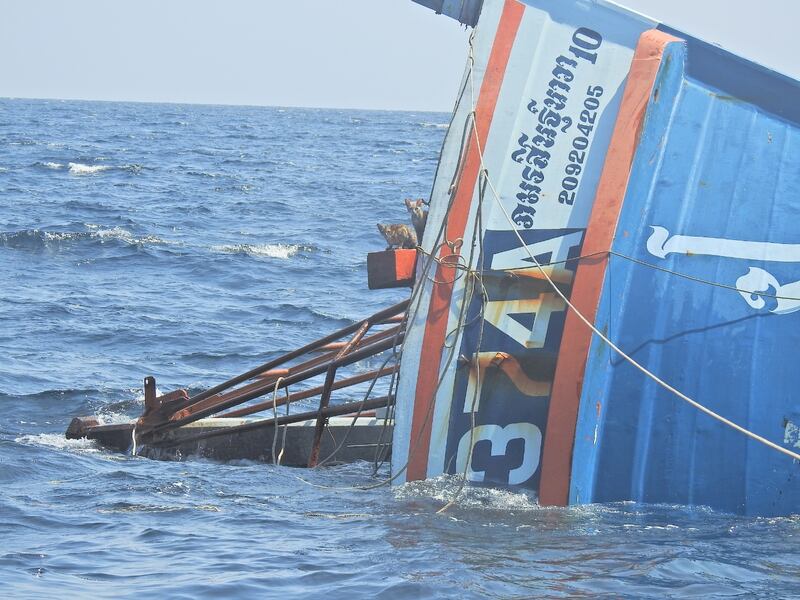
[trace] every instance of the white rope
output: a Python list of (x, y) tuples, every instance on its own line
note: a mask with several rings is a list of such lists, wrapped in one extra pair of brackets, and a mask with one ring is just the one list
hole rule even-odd
[[(277, 397), (279, 387), (284, 379), (282, 376), (277, 378), (274, 388), (272, 405), (274, 421), (273, 430), (273, 434), (272, 449), (271, 447), (273, 465), (279, 465), (283, 454), (283, 449), (282, 447), (280, 455), (276, 455), (278, 434), (279, 426), (278, 426)], [(289, 395), (288, 388), (286, 389), (287, 399), (287, 405), (288, 403)]]
[[(700, 411), (750, 438), (759, 442), (800, 462), (800, 455), (769, 440), (741, 426), (706, 407), (675, 388), (660, 378), (623, 351), (582, 314), (552, 280), (548, 274), (525, 243), (516, 226), (503, 204), (497, 191), (489, 176), (488, 170), (485, 165), (481, 143), (477, 130), (473, 70), (469, 70), (472, 111), (470, 115), (473, 121), (473, 130), (481, 168), (487, 183), (497, 204), (505, 216), (518, 239), (532, 261), (555, 292), (584, 324), (605, 343), (621, 357), (659, 385)], [(472, 40), (470, 39), (469, 51), (471, 64), (474, 64)]]
[(137, 454), (137, 445), (136, 430), (136, 426), (135, 424), (132, 430), (132, 450), (131, 455), (135, 457)]

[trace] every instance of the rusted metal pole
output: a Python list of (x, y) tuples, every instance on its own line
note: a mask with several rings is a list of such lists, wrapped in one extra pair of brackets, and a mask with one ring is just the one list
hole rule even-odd
[[(326, 372), (330, 366), (338, 367), (354, 363), (384, 351), (402, 342), (404, 338), (404, 332), (398, 332), (395, 337), (362, 347), (328, 364), (323, 364), (314, 368), (287, 377), (272, 388), (282, 389), (303, 380)], [(263, 395), (265, 390), (259, 389), (206, 408), (195, 411), (190, 411), (188, 415), (179, 410), (166, 422), (153, 427), (149, 433), (158, 432), (184, 425)]]
[[(170, 419), (180, 418), (224, 404), (229, 407), (245, 401), (238, 402), (234, 400), (246, 396), (250, 399), (275, 391), (275, 385), (280, 377), (297, 376), (321, 365), (328, 365), (335, 360), (339, 353), (329, 353), (291, 367), (287, 370), (273, 370), (274, 375), (268, 379), (256, 381), (226, 393), (202, 401), (183, 408), (172, 415)], [(377, 342), (395, 336), (399, 330), (398, 326), (384, 332), (364, 338), (359, 341), (359, 347), (365, 347), (368, 342)], [(211, 412), (209, 415), (224, 409), (220, 408)], [(249, 395), (255, 392), (260, 392), (253, 396)]]
[[(318, 415), (318, 410), (284, 416), (277, 419), (269, 418), (237, 426), (225, 427), (212, 431), (185, 437), (178, 440), (165, 440), (152, 442), (155, 447), (174, 447), (183, 444), (215, 437), (230, 435), (270, 427), (285, 425), (315, 419)], [(358, 401), (340, 405), (330, 406), (324, 411), (324, 416), (328, 418), (336, 416), (353, 414), (359, 411), (372, 410), (385, 407), (394, 399), (391, 395), (364, 401)], [(86, 430), (91, 432), (91, 427)]]
[[(290, 367), (289, 370), (293, 372), (302, 367), (313, 366), (319, 364), (335, 357), (335, 353), (342, 349), (349, 342), (343, 341), (341, 342), (332, 342), (309, 352), (326, 352), (326, 355), (318, 356), (303, 363)], [(398, 325), (393, 327), (363, 338), (358, 345), (363, 346), (385, 338), (393, 336), (400, 328)], [(273, 377), (277, 370), (272, 370), (257, 376), (257, 378), (264, 378)]]
[[(244, 382), (264, 372), (274, 368), (288, 361), (299, 357), (313, 350), (318, 347), (337, 340), (358, 330), (364, 321), (348, 326), (293, 351), (284, 354), (259, 366), (196, 395), (189, 398), (187, 406), (215, 395), (234, 386)], [(372, 315), (368, 320), (372, 322), (378, 322), (395, 315), (407, 308), (410, 300), (406, 300)]]
[(406, 317), (406, 313), (402, 313), (385, 319), (377, 324), (389, 324), (402, 323)]
[[(381, 369), (377, 369), (348, 378), (334, 382), (332, 389), (336, 390), (390, 375), (396, 371), (398, 366), (395, 365)], [(220, 418), (229, 418), (247, 416), (261, 411), (273, 409), (273, 400), (263, 402), (245, 407), (225, 413), (221, 415), (216, 415)], [(320, 395), (324, 388), (324, 384), (313, 388), (294, 393), (278, 398), (275, 407)]]
[(275, 368), (277, 369), (272, 369), (264, 373), (257, 376), (259, 378), (272, 378), (283, 377), (287, 376), (290, 372), (290, 368)]
[(144, 399), (145, 413), (155, 411), (159, 406), (156, 400), (156, 382), (155, 378), (151, 376), (144, 377), (144, 383), (143, 387), (144, 391)]
[[(319, 449), (322, 436), (327, 420), (324, 416), (324, 411), (328, 406), (331, 395), (336, 372), (335, 360), (329, 368), (326, 374), (326, 378), (320, 400), (314, 438), (309, 456), (309, 467), (316, 466), (319, 456)], [(358, 343), (364, 336), (372, 324), (368, 321), (363, 324), (346, 346), (341, 349), (336, 358), (338, 360), (347, 355)]]
[(348, 343), (343, 341), (333, 342), (320, 347), (315, 351), (334, 351), (339, 350), (344, 347)]

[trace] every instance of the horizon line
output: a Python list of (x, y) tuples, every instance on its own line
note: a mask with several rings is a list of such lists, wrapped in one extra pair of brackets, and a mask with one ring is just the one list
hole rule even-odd
[(189, 101), (128, 100), (110, 99), (41, 97), (29, 96), (5, 96), (0, 96), (0, 100), (23, 100), (69, 102), (125, 103), (130, 104), (153, 104), (157, 105), (231, 107), (283, 109), (326, 110), (388, 112), (428, 113), (445, 114), (452, 114), (452, 110), (414, 109), (402, 108), (380, 108), (328, 106), (294, 105), (235, 103)]

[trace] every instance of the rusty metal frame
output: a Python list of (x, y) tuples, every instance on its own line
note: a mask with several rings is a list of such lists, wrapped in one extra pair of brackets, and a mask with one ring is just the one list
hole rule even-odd
[[(268, 410), (290, 403), (317, 396), (323, 392), (324, 385), (319, 386), (277, 398), (273, 407), (273, 401), (271, 400), (227, 412), (218, 416), (222, 418), (228, 418), (241, 417)], [(393, 365), (385, 368), (372, 370), (355, 376), (337, 381), (332, 386), (332, 390), (336, 390), (372, 380), (388, 376), (397, 371), (397, 365)]]
[[(332, 391), (392, 374), (399, 366), (395, 364), (335, 382), (337, 369), (358, 362), (401, 344), (404, 338), (404, 320), (409, 301), (406, 300), (293, 351), (289, 352), (190, 398), (184, 389), (156, 398), (154, 378), (146, 379), (146, 411), (137, 423), (137, 430), (142, 442), (158, 444), (165, 441), (169, 431), (232, 408), (254, 399), (322, 374), (326, 375), (324, 385), (291, 394), (276, 401), (267, 401), (224, 413), (222, 417), (237, 417), (275, 408), (281, 405), (320, 395), (320, 405), (313, 415), (317, 419), (314, 442), (308, 464), (314, 464), (318, 458), (320, 440), (332, 408), (337, 415), (340, 407), (329, 407)], [(325, 353), (289, 367), (285, 364), (321, 349)], [(367, 335), (372, 327), (389, 324), (393, 326), (374, 334)], [(373, 401), (358, 404), (362, 410), (372, 408)], [(347, 342), (337, 342), (340, 338), (353, 334)], [(225, 431), (235, 432), (236, 428), (225, 428)], [(280, 422), (290, 417), (281, 417)]]

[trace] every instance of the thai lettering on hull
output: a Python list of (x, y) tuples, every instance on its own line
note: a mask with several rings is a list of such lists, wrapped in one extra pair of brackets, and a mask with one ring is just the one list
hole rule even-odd
[(532, 121), (530, 132), (522, 132), (517, 141), (518, 148), (512, 152), (510, 159), (523, 166), (519, 188), (516, 194), (517, 204), (511, 215), (516, 226), (526, 229), (534, 228), (536, 224), (537, 203), (546, 195), (543, 186), (548, 173), (555, 146), (560, 134), (567, 134), (576, 122), (578, 131), (571, 141), (572, 148), (569, 152), (569, 162), (564, 169), (558, 200), (561, 204), (573, 205), (577, 189), (597, 117), (597, 113), (604, 90), (600, 85), (589, 86), (578, 118), (563, 114), (568, 109), (570, 94), (577, 83), (575, 72), (582, 62), (595, 66), (603, 38), (598, 32), (582, 27), (575, 31), (569, 51), (556, 57), (552, 76), (542, 100), (531, 99), (526, 108), (536, 119)]

